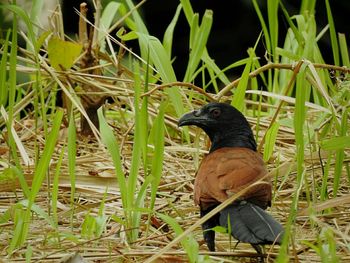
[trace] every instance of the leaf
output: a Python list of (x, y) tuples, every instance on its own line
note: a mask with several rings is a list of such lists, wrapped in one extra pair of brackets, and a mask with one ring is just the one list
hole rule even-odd
[(75, 194), (76, 184), (75, 186), (76, 180), (76, 156), (77, 152), (76, 147), (76, 129), (74, 116), (73, 112), (73, 108), (72, 107), (70, 114), (68, 130), (68, 168), (71, 186), (71, 195), (70, 199), (72, 208), (72, 214), (71, 216), (73, 217), (75, 201)]
[(138, 36), (135, 31), (130, 31), (132, 32), (125, 33), (125, 29), (123, 28), (121, 28), (121, 30), (120, 28), (116, 34), (121, 40), (126, 41), (134, 40), (138, 38)]
[(101, 17), (100, 24), (101, 30), (99, 30), (98, 35), (98, 42), (101, 47), (101, 50), (105, 51), (105, 42), (104, 40), (113, 21), (113, 20), (117, 13), (121, 5), (121, 3), (113, 2), (109, 2), (105, 8), (104, 7), (103, 12)]
[(153, 179), (151, 185), (151, 197), (150, 206), (153, 210), (155, 202), (157, 191), (161, 178), (162, 174), (164, 157), (164, 117), (165, 103), (162, 103), (159, 108), (159, 112), (157, 117), (154, 122), (152, 129), (154, 131), (152, 135), (154, 136), (153, 139), (154, 150), (152, 158), (152, 177)]
[(39, 37), (36, 44), (35, 51), (35, 52), (39, 53), (40, 51), (41, 46), (43, 45), (46, 40), (52, 32), (50, 31), (46, 31), (42, 33)]
[(81, 53), (82, 49), (82, 45), (80, 44), (75, 43), (67, 41), (65, 41), (55, 37), (54, 37), (49, 40), (47, 49), (50, 63), (53, 68), (57, 70), (68, 69), (72, 67), (75, 61)]
[(346, 148), (350, 148), (350, 136), (341, 136), (337, 137), (321, 141), (320, 143), (320, 147), (324, 150), (337, 150)]
[(199, 64), (204, 52), (205, 52), (207, 42), (211, 28), (213, 20), (213, 12), (210, 10), (206, 10), (202, 20), (201, 24), (198, 28), (198, 14), (194, 14), (192, 22), (190, 40), (190, 48), (191, 50), (188, 65), (184, 79), (185, 82), (189, 82), (192, 81), (193, 75)]
[(278, 122), (274, 122), (270, 128), (268, 130), (266, 134), (265, 147), (264, 151), (263, 156), (264, 161), (267, 162), (270, 158), (273, 153), (274, 148), (276, 140), (279, 127), (280, 126)]
[(212, 230), (218, 233), (227, 233), (228, 231), (226, 230), (228, 229), (222, 226), (216, 226), (211, 229)]
[(121, 195), (123, 207), (127, 207), (126, 201), (127, 199), (126, 194), (127, 196), (127, 188), (126, 181), (123, 170), (123, 166), (121, 160), (119, 146), (111, 128), (108, 125), (104, 117), (102, 108), (99, 108), (97, 112), (98, 116), (102, 142), (104, 143), (108, 150), (112, 158), (115, 170), (115, 172), (118, 182), (120, 186)]
[(341, 33), (338, 33), (339, 42), (340, 50), (342, 61), (342, 66), (350, 67), (350, 63), (348, 51), (346, 40), (346, 38), (345, 34)]
[(174, 30), (177, 23), (180, 12), (182, 10), (182, 6), (180, 5), (177, 6), (176, 12), (172, 20), (168, 26), (165, 32), (163, 39), (163, 44), (164, 48), (167, 52), (169, 54), (169, 58), (171, 59), (171, 55), (173, 39)]
[(339, 60), (340, 62), (339, 53), (339, 47), (337, 39), (335, 26), (331, 9), (329, 2), (329, 0), (325, 0), (328, 21), (330, 33), (331, 42), (332, 50), (333, 54), (334, 64), (338, 66), (340, 65)]
[(253, 59), (252, 54), (251, 54), (249, 59), (246, 65), (242, 74), (241, 80), (240, 80), (238, 85), (235, 91), (234, 90), (234, 95), (232, 100), (231, 105), (238, 109), (239, 111), (243, 111), (245, 103), (244, 102), (246, 89), (248, 85), (249, 75), (251, 68)]
[(49, 166), (56, 144), (63, 116), (63, 110), (58, 110), (55, 115), (51, 131), (47, 139), (40, 159), (37, 164), (35, 168), (32, 184), (31, 190), (29, 194), (27, 207), (26, 211), (18, 211), (20, 218), (17, 225), (15, 222), (15, 233), (13, 238), (8, 249), (8, 253), (12, 253), (15, 248), (23, 244), (27, 237), (29, 229), (29, 225), (31, 213), (32, 208), (37, 195), (41, 187), (46, 174), (48, 170)]
[[(192, 235), (189, 235), (181, 241), (181, 243), (187, 254), (189, 259), (189, 262), (192, 263), (197, 262), (198, 255), (199, 251), (199, 247), (198, 243), (194, 238)], [(160, 214), (157, 214), (162, 220), (172, 227), (176, 235), (177, 236), (182, 235), (183, 231), (181, 227), (178, 223), (177, 220), (167, 215), (158, 213)]]

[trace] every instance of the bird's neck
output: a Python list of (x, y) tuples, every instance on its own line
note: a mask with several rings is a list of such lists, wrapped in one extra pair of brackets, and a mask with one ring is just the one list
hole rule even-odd
[(210, 136), (209, 136), (211, 140), (211, 145), (210, 152), (212, 152), (220, 148), (227, 147), (239, 147), (248, 148), (254, 151), (256, 151), (256, 143), (253, 134), (250, 129), (250, 131), (248, 132), (234, 131), (230, 132), (216, 133)]

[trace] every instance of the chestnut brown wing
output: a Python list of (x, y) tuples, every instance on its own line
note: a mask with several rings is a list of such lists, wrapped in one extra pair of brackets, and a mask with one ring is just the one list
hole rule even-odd
[[(197, 173), (195, 182), (194, 197), (195, 203), (199, 205), (204, 209), (214, 204), (220, 203), (224, 201), (230, 196), (238, 192), (262, 177), (267, 173), (264, 163), (260, 155), (256, 152), (246, 148), (237, 148), (228, 147), (221, 148), (211, 153), (204, 158)], [(256, 204), (264, 209), (270, 204), (271, 198), (271, 183), (267, 179), (264, 184), (260, 184), (254, 187), (244, 194), (240, 199), (244, 199)]]

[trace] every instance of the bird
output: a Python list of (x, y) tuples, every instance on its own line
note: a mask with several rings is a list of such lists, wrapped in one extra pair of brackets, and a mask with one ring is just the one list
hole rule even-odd
[(262, 178), (261, 183), (255, 185), (232, 203), (202, 224), (203, 236), (205, 242), (210, 251), (215, 251), (215, 226), (222, 226), (231, 231), (231, 235), (239, 242), (250, 243), (257, 253), (263, 255), (262, 247), (266, 244), (281, 244), (284, 231), (283, 226), (264, 210), (271, 206), (272, 190), (272, 183), (266, 178), (267, 170), (261, 155), (257, 151), (257, 145), (251, 127), (243, 114), (229, 103), (211, 102), (198, 109), (183, 115), (178, 122), (179, 127), (193, 125), (199, 127), (209, 136), (211, 143), (208, 155), (203, 158), (196, 174), (194, 185), (194, 203), (200, 207), (200, 217), (204, 216), (231, 196)]

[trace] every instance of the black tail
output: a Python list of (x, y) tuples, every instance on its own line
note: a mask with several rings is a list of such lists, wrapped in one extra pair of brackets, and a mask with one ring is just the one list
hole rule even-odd
[(269, 214), (260, 207), (248, 202), (241, 202), (240, 204), (230, 205), (220, 212), (220, 225), (228, 228), (229, 224), (230, 224), (231, 233), (234, 238), (242, 242), (249, 243), (253, 245), (257, 245), (270, 244), (274, 243), (279, 244), (282, 242), (283, 229), (282, 225), (278, 222)]

